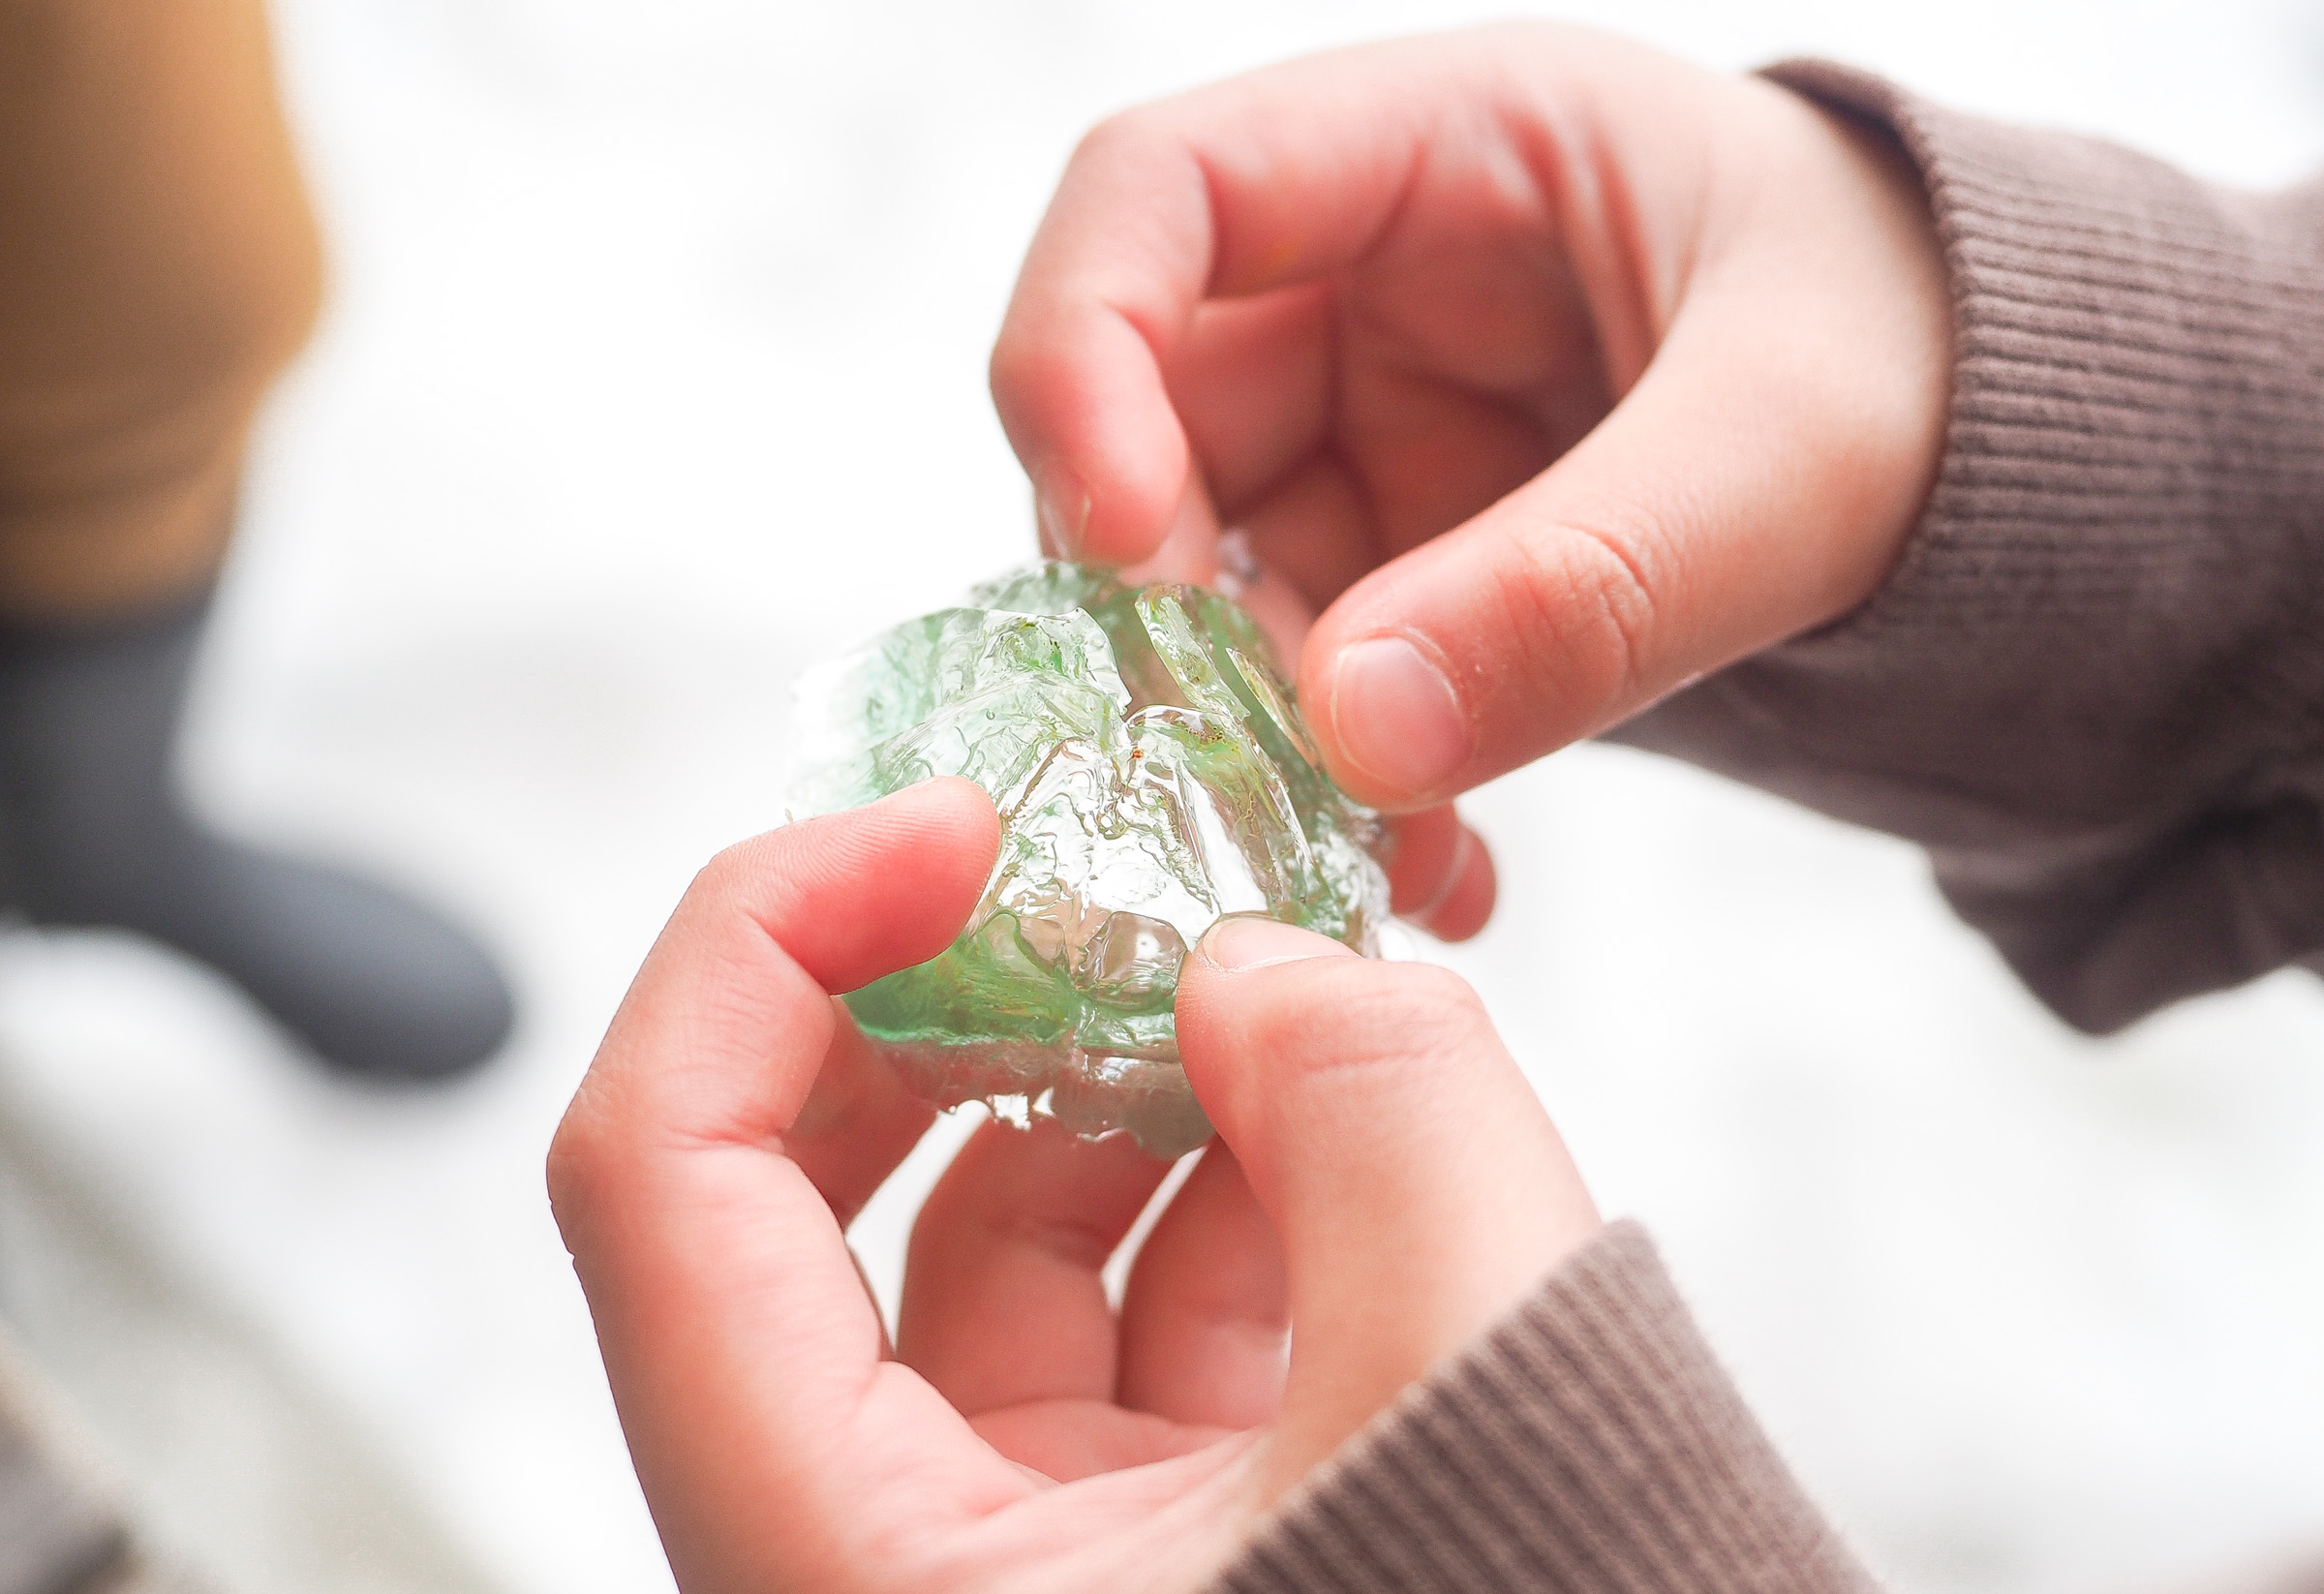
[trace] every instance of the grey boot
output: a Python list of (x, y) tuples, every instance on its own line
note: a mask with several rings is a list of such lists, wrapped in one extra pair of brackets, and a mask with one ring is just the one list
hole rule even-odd
[(227, 974), (331, 1064), (369, 1075), (433, 1079), (473, 1067), (500, 1048), (512, 1024), (512, 998), (496, 966), (473, 941), (433, 913), (365, 878), (246, 846), (204, 830), (181, 807), (170, 772), (170, 750), (207, 598), (132, 623), (83, 632), (0, 627), (0, 902), (39, 924), (123, 927), (175, 946)]

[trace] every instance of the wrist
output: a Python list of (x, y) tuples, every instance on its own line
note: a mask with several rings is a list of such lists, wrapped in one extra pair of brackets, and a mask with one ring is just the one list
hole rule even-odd
[(1895, 570), (1935, 489), (1945, 454), (1952, 399), (1954, 357), (1953, 293), (1942, 240), (1922, 174), (1897, 137), (1883, 125), (1785, 90), (1803, 148), (1792, 160), (1790, 177), (1812, 195), (1803, 225), (1831, 261), (1837, 290), (1830, 317), (1847, 327), (1848, 344), (1831, 349), (1827, 356), (1863, 374), (1855, 392), (1867, 411), (1855, 433), (1860, 458), (1852, 473), (1850, 527), (1825, 594), (1820, 623), (1836, 620), (1864, 603)]

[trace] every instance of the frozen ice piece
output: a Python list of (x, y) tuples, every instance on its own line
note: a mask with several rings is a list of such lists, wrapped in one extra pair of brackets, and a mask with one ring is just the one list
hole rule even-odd
[(1370, 956), (1389, 906), (1377, 816), (1343, 795), (1323, 772), (1288, 683), (1256, 623), (1228, 598), (1188, 586), (1127, 587), (1094, 567), (1048, 562), (978, 587), (966, 604), (914, 620), (802, 681), (794, 812), (831, 812), (938, 775), (964, 776), (992, 795), (1004, 824), (994, 874), (962, 935), (939, 956), (848, 996), (852, 1015), (920, 1094), (942, 1108), (980, 1099), (1020, 1121), (1046, 1115), (1086, 1137), (1125, 1130), (1155, 1156), (1177, 1156), (1211, 1133), (1179, 1067), (1172, 1007), (1182, 957), (1222, 914), (1253, 913), (1312, 928)]

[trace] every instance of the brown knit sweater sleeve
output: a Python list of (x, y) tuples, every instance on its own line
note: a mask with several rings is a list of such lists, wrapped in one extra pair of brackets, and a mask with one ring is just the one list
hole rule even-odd
[(1619, 1221), (1557, 1271), (1509, 1317), (1383, 1413), (1277, 1507), (1209, 1594), (1535, 1594), (1619, 1589), (1628, 1594), (1859, 1594), (1875, 1587), (1788, 1473), (1702, 1340), (1640, 1226)]
[(1866, 607), (1836, 626), (1734, 665), (1617, 728), (1612, 739), (1669, 752), (1928, 847), (1941, 890), (2057, 1012), (2085, 1029), (2110, 1030), (2178, 997), (2239, 983), (2324, 949), (2324, 186), (2262, 197), (2223, 191), (2116, 145), (1961, 116), (1844, 68), (1795, 63), (1771, 75), (1796, 91), (1892, 130), (1925, 177), (1955, 293), (1955, 383), (1946, 458), (1901, 566)]

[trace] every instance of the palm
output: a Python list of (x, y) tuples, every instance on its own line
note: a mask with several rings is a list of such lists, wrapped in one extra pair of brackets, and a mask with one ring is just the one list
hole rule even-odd
[(1365, 261), (1323, 283), (1206, 304), (1172, 377), (1173, 395), (1222, 523), (1246, 530), (1265, 565), (1287, 575), (1315, 612), (1370, 570), (1476, 514), (1538, 475), (1605, 414), (1616, 383), (1566, 251), (1538, 193), (1486, 192), (1507, 152), (1479, 149), (1448, 156)]
[[(860, 1530), (912, 1549), (885, 1566), (882, 1588), (1022, 1590), (1194, 1586), (1236, 1542), (1253, 1509), (1240, 1478), (1258, 1433), (1277, 1403), (1285, 1359), (1280, 1260), (1270, 1235), (1251, 1246), (1247, 1221), (1221, 1211), (1250, 1201), (1230, 1156), (1213, 1150), (1157, 1227), (1118, 1312), (1108, 1301), (1100, 1270), (1167, 1169), (1119, 1142), (1088, 1146), (1044, 1125), (1028, 1132), (988, 1125), (956, 1159), (916, 1225), (896, 1353), (862, 1368), (874, 1390), (852, 1448), (902, 1463), (883, 1466), (853, 1506)], [(1183, 1412), (1206, 1412), (1229, 1422), (1185, 1421)], [(1199, 1255), (1207, 1277), (1185, 1276)]]
[(1142, 1245), (1118, 1311), (1109, 1301), (1101, 1272), (1169, 1171), (1124, 1139), (1085, 1144), (1044, 1122), (1025, 1132), (990, 1124), (972, 1137), (931, 1195), (913, 1231), (895, 1351), (1007, 1458), (1060, 1483), (1187, 1453), (1271, 1418), (1279, 1402), (1289, 1315), (1280, 1251), (1230, 1153), (1207, 1152)]
[[(755, 1158), (711, 1233), (696, 1223), (688, 1246), (741, 1265), (717, 1284), (723, 1302), (765, 1300), (769, 1318), (734, 1324), (750, 1365), (720, 1402), (719, 1423), (737, 1434), (731, 1476), (774, 1492), (795, 1488), (799, 1424), (753, 1417), (750, 1395), (762, 1394), (767, 1411), (797, 1401), (796, 1368), (818, 1363), (832, 1442), (814, 1460), (812, 1487), (843, 1503), (850, 1533), (826, 1545), (735, 1543), (731, 1520), (718, 1537), (721, 1561), (797, 1567), (803, 1586), (847, 1588), (865, 1538), (885, 1545), (879, 1589), (1087, 1588), (1099, 1575), (1190, 1587), (1232, 1541), (1250, 1511), (1232, 1479), (1280, 1403), (1289, 1311), (1280, 1248), (1231, 1153), (1207, 1150), (1140, 1247), (1118, 1310), (1109, 1299), (1102, 1271), (1170, 1170), (1122, 1139), (1086, 1144), (1045, 1123), (1027, 1132), (991, 1123), (972, 1136), (931, 1194), (914, 1227), (895, 1346), (886, 1345), (875, 1307), (841, 1246), (841, 1231), (931, 1121), (842, 1016), (780, 1159)], [(821, 1208), (820, 1221), (794, 1219), (770, 1236), (767, 1214), (805, 1198)], [(688, 1567), (679, 1561), (687, 1587), (722, 1587), (718, 1569)], [(811, 1342), (792, 1341), (775, 1323), (814, 1323)]]

